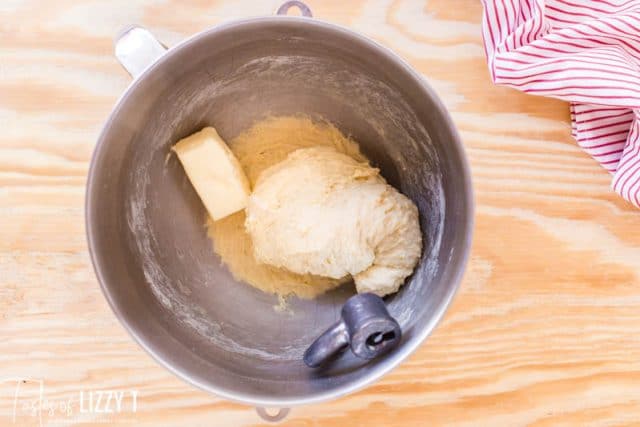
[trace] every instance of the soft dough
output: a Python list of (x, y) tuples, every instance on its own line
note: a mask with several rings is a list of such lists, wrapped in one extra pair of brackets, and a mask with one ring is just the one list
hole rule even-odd
[(300, 274), (309, 274), (338, 279), (352, 276), (358, 292), (372, 292), (381, 296), (396, 292), (413, 270), (420, 257), (422, 244), (417, 209), (413, 202), (386, 183), (377, 170), (365, 162), (360, 162), (330, 147), (314, 147), (295, 150), (283, 161), (263, 171), (256, 182), (246, 210), (246, 227), (253, 241), (254, 255), (258, 261)]
[[(253, 188), (262, 172), (286, 159), (289, 154), (299, 149), (320, 146), (330, 147), (363, 163), (367, 160), (360, 152), (357, 144), (329, 123), (316, 122), (304, 117), (281, 116), (268, 118), (258, 122), (230, 141), (228, 145), (240, 163)], [(313, 298), (339, 286), (351, 278), (337, 279), (308, 274), (297, 274), (285, 269), (255, 261), (253, 245), (251, 238), (245, 228), (245, 212), (241, 211), (218, 221), (208, 220), (208, 233), (213, 241), (215, 251), (236, 279), (247, 283), (265, 292), (284, 296), (295, 295), (301, 298)]]

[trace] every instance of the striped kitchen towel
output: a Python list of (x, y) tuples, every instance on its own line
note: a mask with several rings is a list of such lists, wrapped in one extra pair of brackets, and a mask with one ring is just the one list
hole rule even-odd
[(613, 175), (613, 190), (639, 208), (640, 206), (640, 0), (482, 0), (484, 6), (483, 25), (484, 43), (491, 76), (495, 83), (512, 87), (527, 93), (553, 97), (569, 101), (572, 121), (572, 134), (582, 148)]

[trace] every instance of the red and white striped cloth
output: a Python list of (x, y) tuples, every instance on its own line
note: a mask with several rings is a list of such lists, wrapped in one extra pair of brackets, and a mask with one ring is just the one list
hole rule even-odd
[(614, 176), (612, 186), (616, 192), (636, 206), (640, 208), (640, 0), (482, 0), (484, 6), (483, 25), (484, 43), (491, 75), (495, 83), (512, 87), (527, 93), (553, 97), (569, 101), (572, 121), (572, 133), (580, 146)]

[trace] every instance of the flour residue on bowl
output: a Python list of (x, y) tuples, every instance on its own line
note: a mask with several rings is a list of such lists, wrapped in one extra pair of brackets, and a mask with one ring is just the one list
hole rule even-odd
[[(440, 267), (438, 259), (443, 230), (445, 206), (440, 161), (422, 121), (416, 116), (405, 95), (386, 82), (364, 72), (357, 72), (345, 66), (336, 67), (324, 58), (303, 54), (270, 54), (235, 63), (234, 67), (217, 69), (213, 61), (207, 66), (215, 72), (211, 76), (203, 65), (190, 79), (179, 80), (172, 88), (138, 143), (148, 148), (134, 151), (126, 183), (133, 188), (124, 202), (126, 221), (131, 247), (143, 273), (146, 285), (164, 311), (164, 319), (208, 342), (209, 347), (260, 359), (279, 361), (298, 360), (317, 332), (311, 327), (325, 310), (332, 313), (340, 299), (304, 313), (297, 306), (303, 302), (293, 299), (286, 304), (295, 313), (277, 312), (273, 308), (280, 305), (276, 297), (260, 296), (253, 300), (254, 295), (228, 278), (221, 282), (218, 262), (200, 221), (187, 237), (191, 238), (200, 231), (197, 250), (183, 244), (184, 260), (177, 257), (173, 240), (183, 237), (166, 231), (171, 228), (171, 217), (178, 209), (161, 204), (157, 193), (166, 190), (157, 186), (158, 181), (176, 180), (172, 169), (176, 157), (166, 158), (170, 145), (207, 124), (219, 128), (223, 137), (230, 141), (269, 115), (309, 114), (316, 120), (328, 120), (343, 132), (355, 135), (369, 158), (378, 166), (380, 161), (368, 149), (382, 146), (392, 166), (381, 169), (385, 178), (418, 205), (426, 250), (413, 276), (397, 296), (391, 297), (388, 302), (390, 313), (397, 318), (403, 329), (413, 328), (425, 307), (428, 291)], [(257, 307), (289, 322), (298, 322), (285, 339), (275, 342), (265, 336), (281, 332), (279, 319), (266, 325), (269, 334), (246, 335), (234, 316), (241, 320), (249, 319), (248, 313), (221, 313), (216, 305), (199, 297), (224, 291), (223, 288), (238, 289), (251, 308)], [(176, 274), (175, 265), (196, 259), (203, 267), (186, 274)], [(394, 170), (403, 177), (400, 181), (391, 179)], [(304, 97), (304, 91), (313, 93), (312, 97)], [(327, 313), (328, 325), (333, 319)]]
[(139, 173), (139, 183), (136, 187), (137, 198), (130, 201), (127, 219), (128, 226), (137, 236), (136, 242), (142, 262), (144, 276), (153, 294), (162, 305), (173, 313), (179, 321), (187, 325), (200, 335), (205, 336), (214, 343), (230, 351), (261, 358), (267, 360), (295, 360), (300, 358), (303, 346), (285, 346), (281, 352), (274, 353), (255, 348), (242, 345), (223, 334), (223, 324), (210, 317), (205, 309), (193, 301), (184, 297), (190, 295), (191, 291), (187, 286), (178, 281), (174, 284), (161, 265), (157, 261), (158, 246), (153, 230), (147, 227), (145, 212), (147, 204), (141, 201), (146, 200), (147, 180), (144, 174)]

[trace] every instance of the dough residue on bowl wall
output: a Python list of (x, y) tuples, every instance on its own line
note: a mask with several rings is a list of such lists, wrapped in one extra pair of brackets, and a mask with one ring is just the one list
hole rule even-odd
[[(285, 117), (271, 117), (261, 121), (228, 142), (229, 147), (238, 159), (253, 187), (262, 171), (286, 159), (289, 154), (298, 149), (322, 146), (331, 147), (361, 162), (368, 162), (360, 151), (357, 143), (344, 135), (332, 124), (324, 122), (317, 122), (305, 117), (283, 116)], [(293, 273), (287, 270), (259, 263), (254, 258), (252, 241), (244, 225), (246, 217), (244, 210), (218, 221), (207, 220), (208, 233), (213, 242), (214, 249), (237, 280), (245, 282), (263, 291), (280, 295), (294, 294), (302, 298), (312, 298), (322, 294), (344, 283), (346, 279), (335, 279), (307, 274), (303, 275)]]

